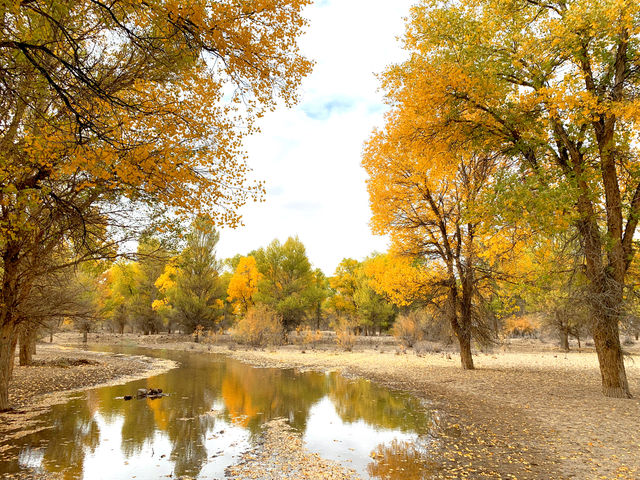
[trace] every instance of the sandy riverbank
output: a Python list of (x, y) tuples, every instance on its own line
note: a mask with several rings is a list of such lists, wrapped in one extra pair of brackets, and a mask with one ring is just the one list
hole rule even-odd
[(124, 383), (162, 373), (176, 366), (175, 362), (167, 360), (141, 356), (133, 356), (87, 351), (60, 345), (38, 344), (33, 366), (23, 367), (16, 364), (11, 382), (9, 396), (13, 411), (0, 414), (0, 438), (4, 441), (31, 433), (36, 427), (31, 420), (53, 405), (64, 402), (69, 393), (81, 390)]
[(97, 341), (101, 342), (172, 349), (201, 350), (230, 355), (245, 362), (261, 366), (325, 370), (340, 370), (343, 374), (365, 377), (394, 388), (410, 391), (432, 403), (440, 413), (435, 432), (439, 439), (430, 455), (433, 478), (606, 479), (640, 479), (640, 431), (638, 427), (640, 416), (640, 358), (636, 346), (627, 360), (627, 371), (634, 399), (626, 400), (604, 398), (600, 392), (600, 380), (595, 353), (590, 351), (564, 353), (549, 345), (516, 345), (492, 354), (476, 354), (476, 371), (461, 371), (457, 355), (448, 353), (398, 354), (393, 350), (364, 349), (349, 353), (332, 350), (303, 352), (292, 347), (262, 351), (231, 349), (227, 346), (210, 346), (178, 341), (174, 338), (124, 336), (106, 338), (102, 336)]

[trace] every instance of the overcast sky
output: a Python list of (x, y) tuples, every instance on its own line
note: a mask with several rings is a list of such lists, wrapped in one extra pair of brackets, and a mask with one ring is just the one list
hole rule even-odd
[(246, 141), (253, 178), (264, 180), (267, 188), (266, 203), (249, 204), (241, 210), (245, 226), (234, 230), (222, 230), (218, 251), (221, 258), (246, 253), (267, 244), (276, 238), (285, 241), (287, 237), (297, 235), (305, 245), (312, 264), (331, 276), (342, 258), (349, 257), (360, 259), (375, 251), (386, 251), (388, 239), (370, 234), (370, 211), (365, 181), (366, 175), (360, 164), (363, 145), (375, 126), (382, 126), (385, 107), (375, 74), (383, 71), (386, 66), (403, 58), (398, 38), (404, 31), (404, 19), (408, 14), (412, 0), (318, 0), (305, 11), (310, 24), (300, 43), (303, 53), (316, 62), (314, 72), (303, 81), (299, 105), (292, 109), (281, 109), (264, 117), (261, 122), (261, 132)]

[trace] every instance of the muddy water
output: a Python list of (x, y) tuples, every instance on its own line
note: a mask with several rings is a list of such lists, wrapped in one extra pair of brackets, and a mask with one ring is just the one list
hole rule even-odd
[[(226, 468), (238, 460), (242, 452), (258, 441), (261, 424), (275, 418), (284, 417), (303, 437), (306, 448), (355, 470), (364, 478), (404, 479), (421, 477), (419, 470), (408, 476), (410, 468), (419, 469), (417, 458), (427, 437), (431, 414), (418, 400), (407, 394), (391, 391), (363, 379), (347, 379), (335, 373), (297, 372), (291, 370), (254, 368), (225, 357), (198, 353), (136, 349), (117, 349), (128, 354), (143, 354), (177, 360), (181, 366), (165, 374), (118, 386), (99, 388), (76, 394), (66, 403), (55, 406), (37, 420), (47, 428), (6, 445), (0, 465), (0, 475), (30, 471), (36, 474), (59, 473), (65, 479), (155, 479), (185, 476), (206, 479), (224, 478)], [(140, 388), (161, 388), (170, 395), (164, 398), (125, 401), (119, 397), (136, 392)]]

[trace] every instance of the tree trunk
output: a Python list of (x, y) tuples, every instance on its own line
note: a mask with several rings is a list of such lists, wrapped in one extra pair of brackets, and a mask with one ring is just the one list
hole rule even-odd
[(32, 357), (35, 353), (36, 329), (32, 327), (28, 326), (23, 323), (22, 328), (20, 328), (19, 339), (19, 366), (28, 366), (32, 364)]
[(83, 331), (83, 343), (85, 343), (86, 344), (88, 340), (88, 333), (87, 331)]
[(17, 336), (14, 325), (11, 324), (0, 327), (0, 412), (10, 409), (8, 394), (8, 389), (13, 367), (16, 344), (17, 344)]
[(475, 370), (471, 349), (471, 335), (465, 335), (463, 334), (458, 337), (460, 348), (460, 355), (462, 368), (465, 370)]
[(620, 342), (617, 318), (605, 318), (595, 322), (592, 329), (592, 333), (598, 357), (602, 381), (602, 386), (603, 394), (608, 397), (619, 398), (631, 398), (631, 394), (629, 388), (625, 368), (622, 348)]
[(560, 346), (564, 351), (568, 351), (570, 350), (569, 341), (569, 334), (567, 329), (563, 327), (559, 327), (560, 339)]

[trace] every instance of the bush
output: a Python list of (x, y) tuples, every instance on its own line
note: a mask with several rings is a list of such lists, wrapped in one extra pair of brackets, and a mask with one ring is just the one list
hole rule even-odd
[(353, 332), (353, 326), (348, 320), (344, 319), (339, 319), (337, 325), (335, 329), (336, 337), (336, 342), (338, 346), (345, 351), (352, 351), (354, 345), (356, 341), (356, 336)]
[(401, 342), (404, 347), (409, 348), (413, 347), (418, 342), (424, 338), (424, 315), (416, 311), (412, 311), (412, 312), (398, 316), (391, 330), (392, 335)]
[(239, 343), (249, 345), (255, 347), (264, 347), (270, 345), (278, 345), (282, 343), (284, 336), (284, 330), (280, 319), (276, 312), (266, 306), (257, 306), (249, 309), (244, 318), (238, 321), (233, 331), (234, 340)]
[(323, 334), (318, 330), (314, 331), (307, 327), (303, 329), (299, 327), (296, 331), (297, 335), (296, 336), (300, 345), (304, 348), (310, 348), (315, 350), (317, 344), (323, 340)]
[(538, 334), (542, 325), (539, 320), (533, 316), (515, 316), (515, 315), (506, 319), (504, 329), (504, 333), (509, 337), (532, 337)]

